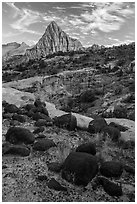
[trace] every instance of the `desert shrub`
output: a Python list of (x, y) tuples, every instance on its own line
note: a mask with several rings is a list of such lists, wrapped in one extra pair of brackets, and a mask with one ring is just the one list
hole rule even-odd
[(114, 91), (115, 95), (118, 95), (122, 93), (122, 88), (123, 87), (120, 86), (116, 87)]
[(127, 118), (127, 111), (126, 107), (124, 107), (119, 105), (114, 107), (113, 116), (117, 118)]
[(80, 96), (80, 101), (82, 102), (86, 102), (84, 103), (88, 102), (86, 103), (92, 102), (96, 100), (95, 94), (94, 94), (93, 90), (85, 90), (87, 91), (83, 91)]
[(70, 154), (71, 150), (71, 146), (64, 143), (58, 143), (57, 148), (56, 154), (57, 160), (61, 163), (63, 163), (69, 154)]
[(135, 81), (129, 85), (129, 91), (131, 92), (135, 92)]

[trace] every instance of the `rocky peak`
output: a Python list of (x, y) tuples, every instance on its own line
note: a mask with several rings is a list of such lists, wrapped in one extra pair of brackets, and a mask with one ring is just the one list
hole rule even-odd
[(23, 42), (19, 45), (22, 46), (30, 47), (24, 42)]
[(25, 55), (28, 59), (32, 59), (44, 57), (50, 54), (60, 51), (65, 52), (74, 50), (74, 51), (78, 50), (83, 49), (82, 44), (77, 40), (70, 37), (59, 27), (55, 21), (52, 21), (47, 27), (44, 34), (43, 35), (39, 40), (37, 44), (31, 49), (29, 49), (27, 50)]

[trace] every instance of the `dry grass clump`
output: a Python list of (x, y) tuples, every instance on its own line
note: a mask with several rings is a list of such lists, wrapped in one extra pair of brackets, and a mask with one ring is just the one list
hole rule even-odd
[(58, 143), (57, 150), (56, 149), (56, 154), (57, 160), (61, 163), (63, 163), (67, 157), (70, 153), (71, 151), (72, 153), (72, 149), (70, 145), (65, 143)]

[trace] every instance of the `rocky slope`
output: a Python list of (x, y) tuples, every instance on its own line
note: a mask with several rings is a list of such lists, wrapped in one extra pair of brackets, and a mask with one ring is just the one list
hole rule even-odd
[[(26, 93), (15, 90), (14, 93), (13, 90), (6, 88), (5, 96), (3, 90), (3, 99), (11, 103), (15, 104), (20, 101), (17, 108), (15, 105), (9, 104), (3, 101), (3, 151), (2, 172), (3, 180), (2, 197), (3, 201), (12, 202), (41, 202), (55, 201), (62, 202), (62, 201), (69, 202), (94, 202), (99, 201), (122, 202), (134, 202), (135, 198), (134, 159), (134, 146), (124, 146), (112, 141), (111, 137), (106, 137), (104, 142), (102, 139), (101, 133), (95, 134), (77, 129), (69, 130), (64, 127), (60, 127), (53, 121), (52, 125), (47, 124), (38, 128), (37, 129), (39, 119), (31, 116), (37, 115), (38, 118), (40, 115), (45, 117), (44, 121), (48, 119), (48, 116), (39, 112), (40, 105), (44, 109), (42, 111), (47, 109), (49, 116), (61, 115), (66, 112), (56, 110), (52, 104), (45, 104), (29, 96), (25, 99)], [(69, 165), (73, 171), (73, 166), (79, 167), (80, 169), (86, 166), (86, 172), (92, 176), (92, 172), (87, 165), (90, 160), (97, 166), (99, 165), (94, 160), (100, 152), (103, 159), (100, 170), (95, 172), (106, 177), (96, 175), (85, 187), (83, 186), (74, 185), (63, 176), (63, 166), (61, 167), (62, 162), (66, 161), (69, 155), (69, 162), (75, 162), (75, 165)], [(96, 156), (91, 155), (83, 152), (83, 150), (77, 151), (81, 144), (94, 144)], [(111, 179), (101, 171), (101, 168), (110, 175)], [(82, 165), (80, 165), (78, 157), (82, 159)], [(78, 115), (77, 113), (77, 126), (79, 126)], [(27, 106), (22, 106), (25, 102), (26, 100)], [(12, 93), (12, 97), (8, 98), (10, 94), (7, 93)], [(91, 170), (93, 170), (94, 165), (91, 165)], [(98, 179), (102, 181), (98, 185)], [(68, 169), (67, 164), (64, 170)], [(33, 100), (34, 104), (29, 104)], [(9, 100), (15, 98), (17, 100)], [(32, 109), (36, 111), (34, 114)], [(65, 119), (64, 123), (68, 123)], [(88, 151), (86, 147), (84, 151)], [(111, 171), (109, 167), (111, 164)], [(83, 155), (85, 159), (83, 161)], [(119, 127), (125, 127), (125, 123), (124, 126)], [(60, 169), (58, 168), (60, 164)]]
[(81, 43), (78, 40), (71, 38), (63, 31), (61, 29), (53, 20), (48, 26), (45, 32), (36, 45), (31, 49), (27, 50), (24, 57), (28, 57), (26, 58), (33, 59), (43, 57), (49, 54), (51, 54), (60, 51), (65, 52), (73, 50), (75, 51), (83, 48), (82, 47)]

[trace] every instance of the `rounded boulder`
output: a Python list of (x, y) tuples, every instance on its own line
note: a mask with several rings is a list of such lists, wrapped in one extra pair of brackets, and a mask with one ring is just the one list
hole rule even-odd
[(5, 136), (6, 140), (7, 141), (13, 144), (17, 144), (21, 143), (30, 144), (34, 142), (35, 138), (33, 134), (34, 133), (31, 133), (28, 129), (20, 127), (10, 127), (7, 132)]
[(98, 171), (98, 164), (95, 156), (92, 155), (87, 153), (79, 152), (73, 152), (69, 154), (69, 155), (65, 160), (63, 164), (62, 171), (62, 178), (66, 180), (71, 183), (73, 183), (79, 186), (80, 185), (86, 186), (96, 175)]
[(102, 132), (102, 131), (107, 125), (107, 123), (104, 118), (97, 118), (93, 120), (89, 123), (88, 130), (89, 132), (94, 134), (95, 133)]
[(94, 144), (90, 142), (91, 143), (87, 143), (79, 145), (76, 149), (76, 152), (83, 152), (88, 153), (94, 155), (96, 154), (96, 149), (95, 144)]
[(118, 161), (105, 161), (107, 162), (103, 162), (100, 167), (100, 172), (103, 176), (108, 177), (120, 177), (122, 175), (123, 171), (123, 165)]

